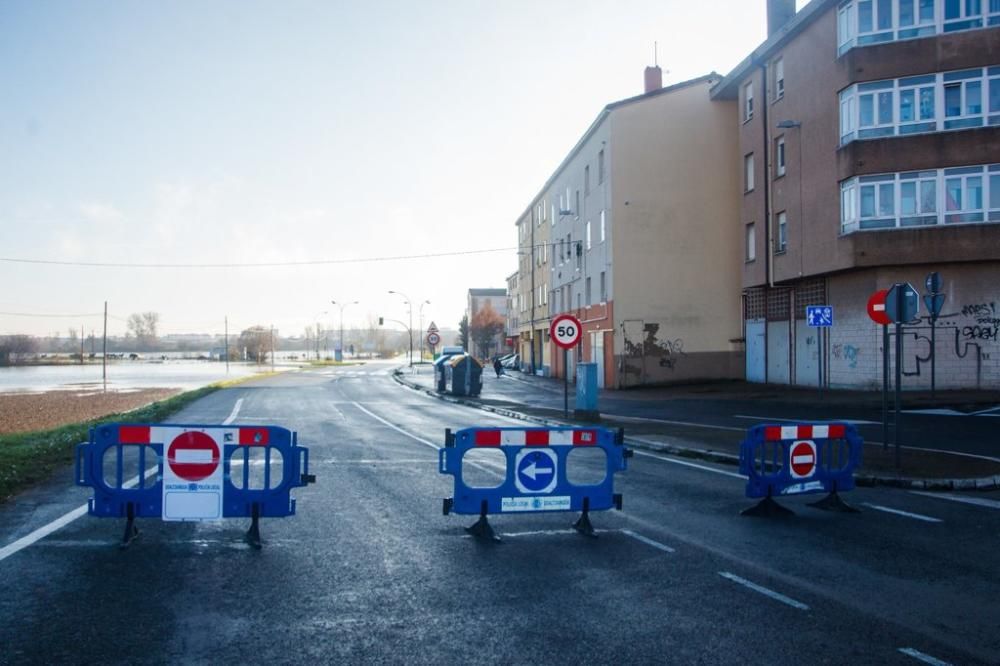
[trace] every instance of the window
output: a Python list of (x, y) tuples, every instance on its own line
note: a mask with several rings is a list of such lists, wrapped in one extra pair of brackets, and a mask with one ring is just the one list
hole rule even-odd
[(536, 226), (540, 226), (542, 222), (542, 215), (543, 207), (541, 204), (537, 204), (535, 214)]
[(744, 157), (744, 193), (751, 192), (754, 188), (754, 167), (753, 152)]
[(547, 261), (547, 250), (548, 244), (543, 242), (542, 247), (542, 263), (548, 262)]
[(1000, 25), (1000, 0), (843, 0), (838, 7), (838, 56), (856, 46), (923, 37), (944, 33)]
[(778, 228), (776, 253), (784, 253), (787, 249), (787, 217), (786, 212), (780, 212), (777, 216), (777, 226)]
[(893, 80), (872, 82), (851, 86), (840, 92), (840, 121), (841, 143), (846, 144), (852, 140), (969, 128), (987, 125), (1000, 125), (1000, 66), (916, 76)]
[(590, 306), (592, 304), (591, 289), (591, 278), (587, 277), (585, 281), (586, 306)]
[(774, 63), (774, 96), (775, 100), (783, 99), (784, 94), (784, 73), (783, 58), (778, 58)]
[(602, 210), (600, 214), (600, 240), (603, 244), (606, 238), (606, 217), (605, 215), (606, 211)]
[(775, 158), (776, 177), (784, 176), (786, 172), (785, 151), (785, 140), (783, 136), (776, 139)]
[(542, 288), (543, 305), (547, 305), (548, 303), (548, 294), (547, 283), (545, 283)]
[(748, 262), (754, 261), (756, 257), (756, 246), (755, 223), (750, 223), (746, 225), (745, 244), (745, 260)]
[(575, 270), (579, 271), (582, 267), (582, 257), (583, 259), (582, 243), (578, 241), (574, 244), (574, 248), (576, 259), (576, 266)]
[(552, 204), (551, 205), (551, 209), (550, 222), (551, 226), (554, 226), (556, 222), (556, 208), (554, 203)]
[(586, 165), (584, 171), (584, 183), (585, 195), (590, 195), (590, 170), (589, 165)]
[(591, 225), (590, 221), (587, 221), (585, 227), (586, 248), (589, 252), (592, 246), (591, 239)]
[(753, 117), (753, 83), (750, 81), (744, 85), (743, 90), (744, 94), (743, 121), (745, 122), (749, 120)]
[(605, 150), (601, 149), (598, 154), (598, 184), (603, 184), (605, 177), (605, 170), (604, 151)]
[(600, 280), (600, 302), (604, 304), (607, 300), (606, 279), (604, 270), (602, 271), (599, 278)]
[(1000, 164), (985, 166), (973, 166), (859, 177), (841, 182), (841, 216), (842, 234), (861, 230), (968, 223), (1000, 222)]

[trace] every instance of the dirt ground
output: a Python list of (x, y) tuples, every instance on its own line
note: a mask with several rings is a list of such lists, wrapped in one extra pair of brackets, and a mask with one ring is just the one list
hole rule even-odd
[(0, 393), (0, 434), (7, 434), (47, 429), (85, 421), (110, 414), (132, 410), (179, 393), (179, 389), (145, 389), (134, 391), (122, 392), (110, 391), (106, 393), (102, 392), (53, 391), (42, 393)]

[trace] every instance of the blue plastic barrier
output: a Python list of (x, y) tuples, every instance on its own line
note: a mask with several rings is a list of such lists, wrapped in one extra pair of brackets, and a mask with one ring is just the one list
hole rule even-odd
[[(627, 460), (633, 452), (624, 447), (623, 431), (603, 428), (467, 428), (454, 433), (446, 430), (446, 446), (439, 450), (439, 472), (454, 476), (454, 496), (443, 501), (443, 512), (479, 516), (479, 521), (467, 530), (477, 536), (496, 539), (487, 519), (487, 514), (566, 511), (581, 511), (582, 515), (573, 527), (589, 536), (595, 534), (589, 518), (590, 510), (622, 509), (622, 496), (614, 492), (614, 474), (627, 469)], [(506, 462), (506, 470), (503, 481), (497, 487), (476, 487), (467, 485), (463, 477), (463, 459), (469, 451), (478, 448), (492, 448), (501, 450)], [(604, 478), (598, 483), (589, 485), (572, 484), (567, 477), (568, 455), (576, 447), (592, 447), (604, 450), (606, 462)]]
[[(102, 517), (125, 517), (127, 521), (122, 546), (127, 546), (139, 533), (134, 523), (135, 517), (157, 517), (173, 521), (210, 520), (235, 517), (250, 517), (252, 521), (246, 540), (257, 549), (261, 547), (259, 518), (295, 515), (296, 502), (290, 491), (316, 481), (309, 471), (308, 449), (297, 445), (297, 434), (278, 426), (212, 426), (169, 424), (108, 424), (90, 429), (90, 441), (76, 445), (75, 480), (77, 485), (93, 488), (94, 492), (88, 503), (88, 514)], [(263, 466), (263, 482), (259, 488), (251, 488), (251, 450), (257, 450)], [(137, 461), (135, 478), (125, 479), (126, 459)], [(233, 466), (240, 468), (235, 480), (233, 476)], [(280, 465), (280, 474), (273, 469)]]
[(750, 498), (765, 498), (759, 505), (741, 512), (745, 515), (791, 514), (789, 510), (774, 502), (773, 496), (824, 492), (829, 496), (810, 505), (820, 509), (853, 512), (858, 512), (843, 502), (838, 493), (855, 488), (854, 473), (861, 461), (863, 442), (853, 425), (846, 423), (822, 424), (760, 425), (750, 428), (740, 447), (740, 471), (747, 476), (746, 496)]

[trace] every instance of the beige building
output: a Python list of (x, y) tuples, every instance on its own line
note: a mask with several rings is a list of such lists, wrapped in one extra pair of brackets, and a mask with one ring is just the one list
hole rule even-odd
[[(731, 121), (736, 105), (710, 101), (709, 90), (721, 77), (713, 74), (663, 88), (659, 68), (646, 68), (646, 93), (607, 105), (518, 220), (520, 245), (519, 296), (535, 306), (530, 317), (521, 312), (522, 364), (529, 364), (533, 355), (536, 370), (556, 376), (573, 375), (577, 361), (596, 362), (600, 386), (619, 388), (633, 385), (743, 376), (740, 296), (739, 171), (734, 157), (738, 133)], [(563, 368), (562, 356), (548, 339), (547, 327), (552, 315), (569, 311), (583, 322), (582, 343)]]

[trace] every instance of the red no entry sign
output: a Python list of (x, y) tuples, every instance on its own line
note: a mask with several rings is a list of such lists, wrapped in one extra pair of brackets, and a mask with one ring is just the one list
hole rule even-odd
[(808, 440), (801, 440), (793, 443), (790, 448), (790, 464), (791, 476), (794, 478), (806, 478), (812, 476), (815, 470), (817, 458), (815, 442)]
[(212, 475), (218, 467), (220, 460), (220, 452), (219, 447), (210, 435), (202, 432), (191, 431), (180, 434), (170, 444), (167, 451), (167, 463), (174, 474), (178, 477), (187, 481), (194, 482), (200, 481)]
[(886, 298), (889, 290), (878, 290), (868, 299), (867, 311), (870, 318), (878, 324), (887, 325), (893, 322), (886, 313)]

